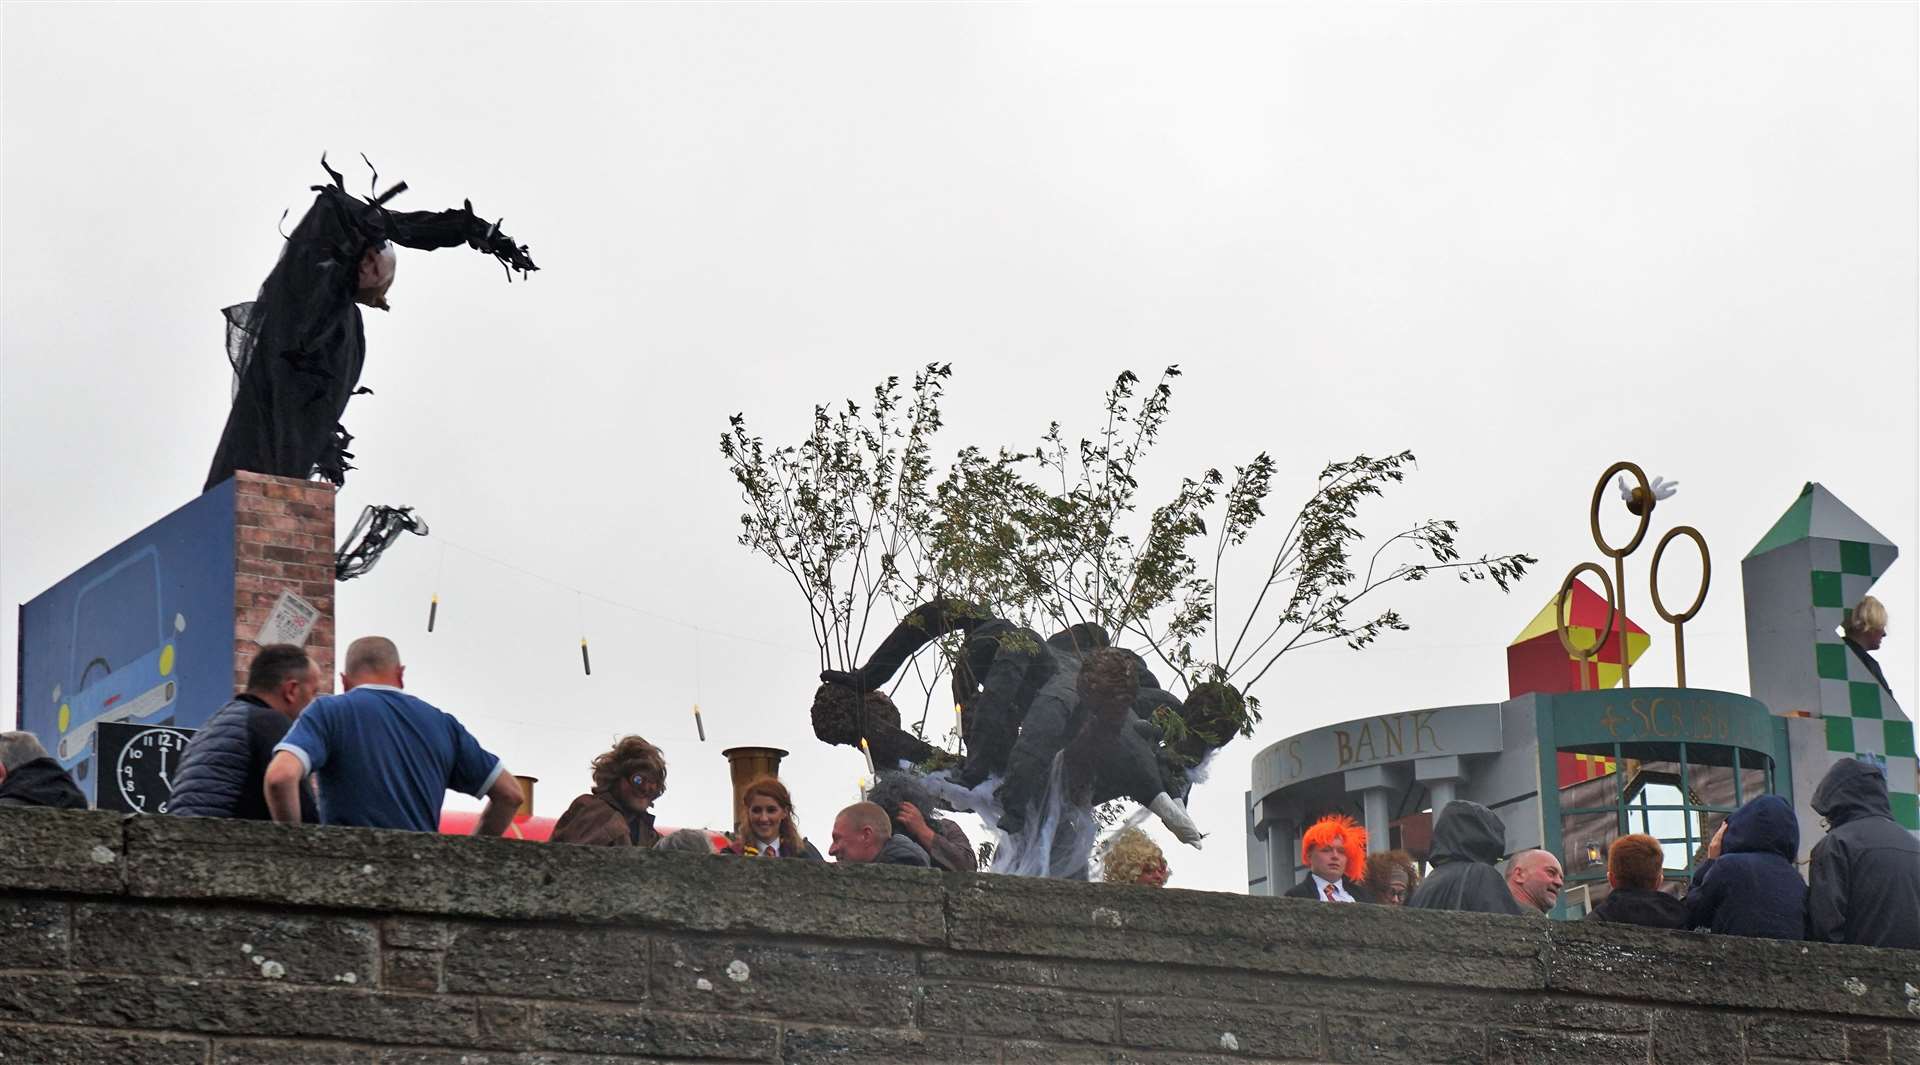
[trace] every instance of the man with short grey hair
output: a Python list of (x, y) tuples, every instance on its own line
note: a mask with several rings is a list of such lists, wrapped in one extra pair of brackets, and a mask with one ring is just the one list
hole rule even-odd
[(316, 698), (277, 747), (264, 779), (265, 798), (275, 822), (298, 821), (298, 790), (310, 774), (316, 781), (322, 823), (428, 832), (437, 832), (447, 789), (489, 800), (474, 829), (476, 835), (499, 836), (522, 803), (522, 789), (499, 758), (486, 751), (457, 719), (403, 689), (406, 669), (392, 640), (373, 635), (355, 640), (346, 650), (341, 694)]
[(1506, 879), (1515, 902), (1529, 915), (1545, 915), (1552, 910), (1563, 887), (1563, 872), (1560, 862), (1551, 852), (1541, 849), (1531, 849), (1518, 853), (1509, 861)]
[(83, 810), (88, 808), (88, 801), (60, 765), (48, 755), (39, 741), (32, 733), (20, 731), (0, 732), (0, 806), (25, 806)]

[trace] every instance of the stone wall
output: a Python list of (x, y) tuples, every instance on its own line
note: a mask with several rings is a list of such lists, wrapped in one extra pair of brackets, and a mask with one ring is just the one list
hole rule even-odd
[(851, 1062), (1752, 1062), (1773, 1061), (1920, 1062), (1920, 954), (1262, 898), (886, 868), (854, 868), (356, 830), (0, 809), (0, 1061), (12, 1065), (612, 1065), (654, 1061)]

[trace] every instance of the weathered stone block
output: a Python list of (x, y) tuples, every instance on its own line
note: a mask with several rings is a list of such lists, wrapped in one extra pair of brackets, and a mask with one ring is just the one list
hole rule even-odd
[(1488, 1059), (1488, 1042), (1485, 1027), (1435, 1021), (1411, 1006), (1405, 1012), (1392, 1017), (1382, 1016), (1329, 1014), (1327, 1018), (1328, 1061), (1358, 1065), (1388, 1065), (1392, 1063), (1420, 1063), (1424, 1065), (1483, 1065)]
[(1439, 913), (1370, 906), (1328, 907), (1309, 901), (1187, 891), (1146, 891), (1128, 887), (982, 875), (949, 877), (950, 944), (959, 950), (1208, 966), (1317, 977), (1338, 977), (1357, 971), (1393, 971), (1397, 980), (1457, 987), (1536, 989), (1545, 986), (1545, 922), (1478, 914)]
[(0, 869), (0, 885), (16, 891), (45, 890), (102, 895), (118, 894), (123, 890), (125, 865), (121, 815), (96, 811), (66, 811), (32, 807), (0, 806)]
[[(923, 870), (879, 866), (841, 867), (811, 862), (755, 862), (658, 853), (643, 849), (587, 847), (391, 831), (182, 818), (137, 818), (128, 824), (128, 881), (130, 893), (159, 898), (217, 898), (402, 914), (572, 920), (584, 923), (641, 923), (666, 929), (749, 933), (929, 945), (940, 942), (944, 925), (942, 877)], [(837, 897), (838, 905), (794, 907), (793, 897)], [(274, 853), (271, 863), (254, 860), (263, 850)], [(723, 869), (727, 890), (713, 890)]]
[(549, 1051), (529, 1051), (523, 1052), (458, 1049), (380, 1048), (376, 1053), (376, 1065), (674, 1065), (668, 1058), (615, 1056), (591, 1054), (587, 1055)]
[(453, 932), (448, 922), (397, 917), (382, 921), (382, 940), (386, 945), (418, 950), (444, 951), (453, 943)]
[(74, 968), (100, 972), (121, 972), (351, 986), (371, 984), (375, 975), (377, 933), (371, 921), (341, 916), (320, 916), (230, 908), (221, 909), (114, 903), (83, 903), (74, 907)]
[(533, 1040), (539, 1047), (596, 1053), (696, 1059), (729, 1058), (755, 1060), (771, 1059), (775, 1054), (778, 1030), (772, 1022), (707, 1015), (676, 1014), (637, 1008), (611, 1008), (577, 1005), (543, 1004), (533, 1007)]
[(1197, 999), (1168, 1000), (1156, 997), (1120, 1000), (1120, 1041), (1133, 1046), (1209, 1053), (1236, 1052), (1262, 1057), (1308, 1060), (1323, 1057), (1319, 1014), (1239, 1004), (1211, 1003)]
[(1846, 1028), (1842, 1023), (1802, 1018), (1760, 1016), (1748, 1019), (1745, 1025), (1745, 1047), (1749, 1058), (1812, 1061), (1843, 1061), (1846, 1053)]
[(520, 1003), (480, 1000), (474, 1006), (478, 1045), (489, 1047), (524, 1047), (533, 1043), (531, 1007)]
[(1616, 1065), (1628, 1061), (1646, 1061), (1649, 1052), (1647, 1035), (1619, 1035), (1599, 1032), (1496, 1028), (1489, 1031), (1489, 1061), (1494, 1065)]
[(920, 959), (920, 973), (931, 980), (1018, 985), (1129, 995), (1164, 995), (1248, 1002), (1271, 1002), (1291, 999), (1308, 987), (1307, 983), (1259, 973), (1119, 962), (1065, 961), (1054, 959), (933, 952), (924, 952)]
[(0, 1024), (0, 1063), (7, 1065), (203, 1065), (207, 1061), (208, 1041), (205, 1037), (156, 1035), (93, 1031), (72, 1027), (48, 1027)]
[(897, 1028), (911, 1025), (916, 967), (913, 954), (898, 951), (745, 941), (661, 938), (654, 944), (653, 983), (656, 1007), (686, 1011), (719, 1011), (733, 1015), (763, 1014), (800, 1022)]
[(928, 1030), (990, 1036), (1044, 1038), (1067, 1042), (1113, 1043), (1117, 1041), (1117, 1008), (1113, 999), (1045, 989), (956, 984), (926, 985), (921, 1006), (921, 1027)]
[(997, 1062), (1001, 1059), (998, 1045), (990, 1041), (912, 1030), (868, 1028), (787, 1026), (783, 1031), (780, 1060), (787, 1065), (892, 1065), (911, 1061), (948, 1063)]
[(1887, 1029), (1856, 1026), (1850, 1026), (1847, 1032), (1846, 1045), (1847, 1056), (1845, 1060), (1852, 1065), (1889, 1065), (1892, 1060), (1890, 1034)]
[(441, 996), (417, 996), (323, 987), (289, 987), (257, 982), (191, 980), (169, 977), (16, 973), (0, 983), (0, 1022), (74, 1024), (110, 1028), (158, 1031), (182, 1029), (236, 1036), (327, 1039), (348, 1036), (369, 1042), (434, 1045), (487, 1046), (470, 1001)]
[(1696, 1065), (1703, 1062), (1742, 1060), (1742, 1035), (1738, 1017), (1707, 1011), (1660, 1010), (1653, 1015), (1651, 1030), (1651, 1059), (1654, 1065)]
[[(1920, 978), (1920, 967), (1908, 951), (1658, 931), (1590, 922), (1550, 922), (1553, 947), (1550, 988), (1586, 994), (1677, 1003), (1911, 1019), (1904, 987)], [(1793, 973), (1792, 980), (1779, 979), (1781, 973)]]
[(444, 990), (442, 978), (442, 956), (439, 952), (388, 948), (382, 954), (383, 971), (380, 986), (388, 990), (407, 990), (431, 992)]
[(643, 932), (617, 928), (563, 928), (461, 923), (452, 927), (453, 941), (444, 958), (444, 982), (448, 992), (553, 999), (582, 999), (592, 1001), (639, 1001), (647, 998), (649, 937)]
[(330, 1042), (294, 1042), (279, 1040), (215, 1040), (211, 1061), (212, 1065), (374, 1065), (376, 1058), (374, 1049)]
[[(1113, 1046), (1086, 1046), (1019, 1040), (1005, 1044), (1000, 1060), (1003, 1065), (1264, 1065), (1265, 1060), (1239, 1055), (1165, 1051)], [(991, 1058), (972, 1059), (972, 1061), (993, 1061)]]
[(4, 954), (4, 967), (12, 969), (58, 969), (67, 966), (69, 951), (69, 908), (65, 900), (17, 896), (0, 896), (0, 954)]

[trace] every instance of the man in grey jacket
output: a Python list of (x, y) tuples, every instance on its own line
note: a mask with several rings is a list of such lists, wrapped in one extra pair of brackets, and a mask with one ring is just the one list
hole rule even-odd
[(1920, 841), (1892, 819), (1886, 779), (1877, 765), (1851, 758), (1833, 764), (1815, 791), (1810, 804), (1830, 825), (1827, 835), (1813, 848), (1809, 870), (1808, 935), (1809, 940), (1920, 950)]
[[(220, 709), (195, 733), (175, 771), (167, 812), (179, 815), (271, 820), (263, 790), (263, 778), (274, 749), (318, 692), (322, 677), (314, 661), (298, 646), (279, 644), (260, 648), (251, 663), (246, 689)], [(311, 794), (302, 789), (302, 821), (317, 823)]]
[(852, 863), (892, 864), (926, 868), (931, 865), (926, 851), (903, 835), (893, 833), (891, 820), (884, 809), (875, 803), (861, 802), (843, 809), (836, 818), (832, 832), (831, 856), (839, 862)]

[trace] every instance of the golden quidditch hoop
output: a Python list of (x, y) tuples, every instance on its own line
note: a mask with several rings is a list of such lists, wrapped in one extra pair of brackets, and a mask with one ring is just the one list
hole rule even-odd
[[(1603, 568), (1592, 562), (1584, 562), (1577, 565), (1567, 574), (1556, 597), (1555, 608), (1556, 633), (1567, 654), (1576, 660), (1581, 691), (1588, 690), (1588, 663), (1602, 648), (1613, 631), (1617, 614), (1615, 585)], [(1594, 645), (1584, 649), (1576, 648), (1570, 637), (1567, 614), (1571, 589), (1577, 577), (1584, 571), (1591, 571), (1599, 578), (1604, 590), (1608, 608), (1606, 625), (1600, 628)]]
[[(1703, 605), (1710, 585), (1711, 575), (1710, 553), (1702, 534), (1692, 526), (1678, 526), (1666, 533), (1656, 546), (1650, 567), (1649, 580), (1651, 595), (1656, 612), (1674, 626), (1677, 687), (1686, 687), (1684, 636), (1684, 624), (1695, 617)], [(1691, 604), (1682, 612), (1674, 615), (1665, 608), (1660, 595), (1659, 573), (1664, 551), (1671, 542), (1680, 537), (1691, 538), (1696, 544), (1701, 554), (1702, 572), (1699, 588)]]

